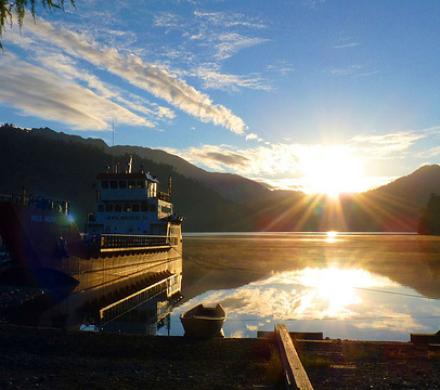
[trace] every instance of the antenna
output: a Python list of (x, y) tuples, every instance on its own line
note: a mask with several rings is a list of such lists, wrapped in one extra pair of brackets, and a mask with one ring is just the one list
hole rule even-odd
[(116, 119), (112, 118), (112, 146), (116, 145), (115, 144), (115, 120)]
[(126, 173), (131, 174), (132, 172), (132, 165), (133, 159), (131, 154), (129, 157), (129, 160), (127, 170), (128, 172)]

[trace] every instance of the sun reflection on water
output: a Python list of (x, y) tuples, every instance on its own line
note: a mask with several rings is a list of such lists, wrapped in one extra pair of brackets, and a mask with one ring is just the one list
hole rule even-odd
[(307, 268), (275, 274), (268, 278), (234, 289), (210, 291), (192, 299), (181, 307), (182, 311), (198, 301), (209, 303), (221, 301), (228, 310), (229, 315), (248, 313), (247, 316), (272, 317), (279, 320), (292, 319), (318, 319), (329, 318), (344, 319), (354, 316), (353, 307), (362, 305), (361, 289), (377, 287), (383, 288), (397, 285), (389, 279), (373, 274), (361, 269), (346, 269), (334, 267), (326, 268)]
[(335, 243), (338, 233), (335, 231), (328, 231), (326, 234), (326, 242), (331, 243)]
[[(421, 300), (410, 302), (405, 298), (396, 296), (395, 292), (402, 291), (403, 287), (390, 279), (358, 268), (342, 268), (334, 266), (323, 268), (311, 267), (274, 274), (267, 278), (233, 289), (216, 290), (208, 291), (186, 302), (173, 313), (176, 316), (201, 302), (208, 303), (221, 302), (227, 311), (227, 320), (224, 327), (229, 331), (229, 336), (241, 334), (250, 335), (258, 329), (270, 329), (273, 323), (283, 321), (294, 321), (296, 327), (303, 323), (309, 331), (311, 326), (319, 326), (319, 330), (334, 332), (337, 337), (346, 337), (348, 328), (357, 332), (384, 331), (398, 333), (421, 330), (425, 327), (415, 319), (414, 312), (427, 310)], [(384, 290), (393, 293), (390, 295), (384, 294)], [(315, 320), (325, 320), (317, 325)], [(440, 306), (435, 314), (440, 315)]]

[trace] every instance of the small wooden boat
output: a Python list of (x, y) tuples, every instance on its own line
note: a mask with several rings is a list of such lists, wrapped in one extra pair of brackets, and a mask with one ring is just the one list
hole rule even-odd
[(185, 336), (198, 337), (210, 337), (221, 336), (221, 331), (226, 314), (221, 304), (217, 304), (214, 306), (207, 306), (200, 304), (181, 315), (180, 318), (185, 331)]

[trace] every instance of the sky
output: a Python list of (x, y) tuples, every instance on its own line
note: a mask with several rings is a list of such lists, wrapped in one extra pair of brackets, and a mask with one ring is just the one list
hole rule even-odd
[(357, 192), (378, 186), (427, 164), (440, 163), (440, 2), (398, 0), (287, 0), (257, 1), (137, 0), (123, 1), (77, 0), (75, 9), (67, 4), (65, 11), (38, 9), (36, 22), (26, 16), (23, 28), (7, 27), (2, 37), (4, 50), (0, 55), (0, 121), (27, 128), (47, 126), (55, 130), (87, 137), (98, 137), (113, 145), (112, 126), (115, 125), (115, 144), (134, 145), (163, 149), (207, 170), (234, 173), (265, 183), (272, 188), (297, 189), (309, 192)]

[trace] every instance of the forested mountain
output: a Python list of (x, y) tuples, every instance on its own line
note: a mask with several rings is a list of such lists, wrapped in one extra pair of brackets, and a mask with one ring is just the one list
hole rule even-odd
[(157, 176), (162, 183), (166, 183), (168, 175), (173, 175), (173, 198), (177, 212), (185, 217), (184, 231), (311, 231), (322, 230), (379, 231), (416, 231), (420, 216), (432, 193), (440, 193), (440, 165), (424, 166), (411, 174), (377, 189), (361, 194), (345, 195), (337, 202), (322, 196), (313, 196), (293, 191), (272, 191), (261, 184), (237, 175), (208, 172), (193, 165), (179, 157), (160, 150), (129, 146), (108, 146), (101, 139), (86, 139), (53, 131), (47, 128), (27, 130), (5, 125), (0, 128), (0, 192), (21, 191), (23, 187), (32, 193), (70, 200), (78, 223), (82, 225), (88, 213), (94, 210), (95, 198), (94, 182), (96, 174), (108, 166), (118, 163), (125, 166), (129, 155), (133, 155), (135, 167), (143, 166)]

